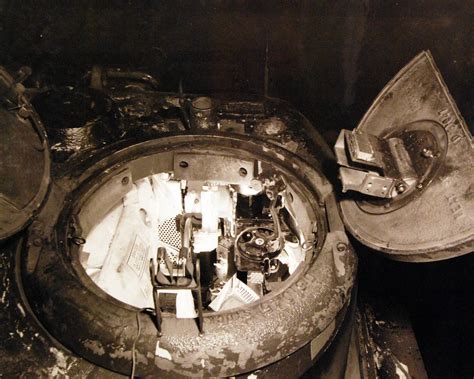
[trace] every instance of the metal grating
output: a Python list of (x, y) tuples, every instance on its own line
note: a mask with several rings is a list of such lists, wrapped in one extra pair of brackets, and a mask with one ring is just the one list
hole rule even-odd
[(179, 250), (181, 247), (181, 238), (180, 233), (177, 228), (176, 222), (176, 218), (169, 218), (162, 223), (158, 225), (159, 239), (163, 242)]

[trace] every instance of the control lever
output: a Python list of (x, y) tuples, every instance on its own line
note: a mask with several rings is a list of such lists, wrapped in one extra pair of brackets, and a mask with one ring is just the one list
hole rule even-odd
[(176, 282), (174, 278), (173, 271), (173, 265), (171, 261), (167, 252), (166, 248), (162, 247), (159, 247), (157, 251), (157, 261), (163, 260), (169, 273), (171, 284), (175, 284)]
[[(185, 267), (185, 278), (178, 278), (176, 281), (173, 274), (173, 266), (165, 248), (163, 247), (158, 248), (157, 255), (157, 267), (156, 268), (152, 258), (150, 259), (149, 268), (151, 281), (153, 288), (153, 296), (155, 311), (155, 320), (158, 333), (158, 337), (162, 335), (162, 319), (159, 295), (159, 290), (173, 290), (177, 291), (184, 290), (190, 290), (196, 295), (197, 305), (198, 325), (199, 333), (204, 334), (203, 321), (203, 308), (200, 277), (200, 254), (192, 254), (192, 246), (188, 246), (189, 252)], [(159, 264), (163, 259), (170, 274), (170, 280), (159, 270)]]

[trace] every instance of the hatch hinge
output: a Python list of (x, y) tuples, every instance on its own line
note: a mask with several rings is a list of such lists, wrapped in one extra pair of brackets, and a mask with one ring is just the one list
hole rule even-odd
[(18, 116), (25, 119), (31, 116), (34, 112), (25, 95), (26, 90), (22, 83), (31, 73), (31, 68), (27, 67), (21, 67), (19, 71), (15, 75), (11, 75), (5, 68), (0, 66), (0, 93), (1, 105), (9, 111), (17, 112)]
[(396, 137), (383, 139), (373, 135), (355, 130), (355, 131), (342, 130), (336, 143), (335, 148), (338, 164), (341, 166), (339, 170), (340, 176), (343, 185), (342, 192), (355, 191), (378, 198), (394, 198), (415, 186), (419, 177), (412, 163), (411, 157), (405, 146), (404, 139)]

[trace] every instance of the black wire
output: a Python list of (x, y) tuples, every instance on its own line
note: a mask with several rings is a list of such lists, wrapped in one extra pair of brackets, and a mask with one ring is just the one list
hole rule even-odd
[(137, 334), (133, 342), (132, 349), (132, 365), (130, 378), (132, 379), (135, 378), (136, 358), (136, 344), (141, 333), (141, 329), (140, 314), (143, 310), (139, 310), (141, 311), (136, 312), (137, 330)]
[(148, 308), (143, 308), (136, 312), (137, 330), (137, 334), (133, 342), (132, 347), (132, 362), (131, 373), (130, 378), (132, 379), (135, 377), (136, 361), (136, 344), (141, 334), (141, 327), (140, 314), (143, 313), (150, 313), (156, 311), (152, 308), (146, 307)]

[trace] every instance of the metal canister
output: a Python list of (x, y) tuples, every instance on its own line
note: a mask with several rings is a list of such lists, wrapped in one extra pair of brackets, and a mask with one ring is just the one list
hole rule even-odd
[(216, 108), (211, 98), (207, 97), (197, 97), (191, 101), (190, 113), (192, 126), (198, 129), (217, 129), (217, 119)]

